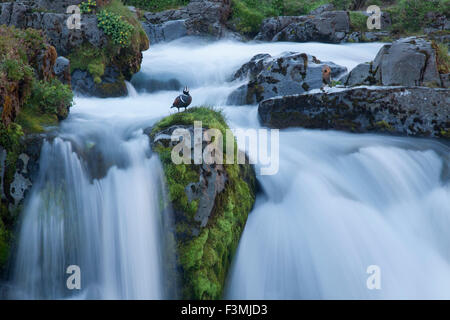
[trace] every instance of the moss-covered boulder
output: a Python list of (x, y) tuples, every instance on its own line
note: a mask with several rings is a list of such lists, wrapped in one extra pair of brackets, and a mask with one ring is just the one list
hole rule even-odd
[(21, 1), (0, 3), (0, 25), (4, 24), (22, 29), (31, 28), (42, 30), (48, 41), (55, 48), (58, 55), (67, 57), (70, 61), (70, 69), (73, 90), (85, 95), (104, 97), (126, 95), (127, 91), (125, 81), (131, 79), (132, 75), (139, 71), (142, 60), (142, 51), (149, 49), (149, 41), (135, 13), (130, 11), (120, 0), (96, 1), (92, 7), (86, 5), (87, 1), (63, 1), (67, 5), (79, 5), (81, 12), (79, 27), (70, 23), (76, 21), (71, 13), (66, 12), (60, 3), (51, 9), (51, 1), (43, 1), (37, 2)]
[[(253, 206), (255, 198), (256, 183), (255, 172), (250, 164), (195, 164), (192, 157), (188, 163), (176, 164), (172, 161), (171, 153), (175, 145), (171, 140), (172, 133), (177, 129), (185, 129), (193, 138), (194, 134), (194, 121), (202, 121), (202, 138), (208, 128), (219, 129), (224, 138), (234, 138), (226, 135), (227, 125), (221, 112), (205, 107), (199, 107), (164, 118), (151, 129), (147, 131), (150, 136), (153, 150), (158, 154), (162, 163), (166, 178), (169, 197), (175, 218), (174, 232), (177, 243), (177, 262), (181, 271), (182, 297), (188, 299), (221, 299), (224, 285), (232, 260), (249, 213)], [(203, 141), (201, 150), (205, 150), (207, 143)], [(226, 151), (224, 146), (224, 158), (226, 158)], [(195, 155), (192, 146), (191, 155)]]

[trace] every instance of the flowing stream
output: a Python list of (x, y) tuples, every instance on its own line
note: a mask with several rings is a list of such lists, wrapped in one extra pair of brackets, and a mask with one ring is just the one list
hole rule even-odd
[[(232, 128), (259, 128), (256, 106), (225, 106), (228, 94), (241, 84), (227, 82), (231, 75), (254, 55), (260, 53), (278, 54), (286, 51), (307, 52), (324, 61), (332, 61), (351, 69), (359, 63), (372, 60), (382, 44), (337, 45), (313, 43), (244, 44), (228, 41), (211, 43), (189, 39), (152, 46), (144, 55), (142, 70), (127, 84), (130, 94), (125, 98), (103, 99), (78, 97), (68, 119), (63, 122), (55, 138), (44, 143), (39, 178), (33, 187), (22, 215), (7, 294), (12, 298), (158, 299), (177, 297), (166, 274), (168, 266), (164, 235), (168, 224), (161, 212), (160, 199), (165, 196), (159, 160), (151, 152), (148, 139), (142, 131), (173, 111), (169, 109), (181, 86), (189, 85), (194, 104), (222, 107)], [(280, 133), (280, 168), (278, 174), (271, 176), (258, 176), (262, 191), (248, 220), (227, 282), (226, 297), (234, 299), (385, 298), (450, 298), (450, 243), (447, 231), (450, 225), (449, 147), (435, 141), (370, 135), (355, 135), (328, 131), (289, 129)], [(82, 290), (73, 292), (66, 288), (66, 268), (70, 265), (79, 265), (82, 273)], [(366, 288), (367, 268), (375, 264), (381, 269), (381, 291)]]

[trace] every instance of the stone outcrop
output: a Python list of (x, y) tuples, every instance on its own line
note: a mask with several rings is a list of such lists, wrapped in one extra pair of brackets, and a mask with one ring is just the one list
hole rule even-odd
[[(67, 6), (77, 4), (82, 1), (57, 1), (43, 0), (38, 2), (28, 1), (10, 2), (0, 4), (0, 25), (14, 26), (21, 29), (30, 28), (42, 30), (49, 43), (55, 47), (58, 55), (71, 59), (73, 55), (79, 54), (78, 50), (84, 50), (88, 47), (100, 51), (109, 46), (110, 40), (98, 26), (97, 16), (93, 14), (81, 14), (81, 29), (67, 28), (71, 15), (66, 13)], [(105, 71), (99, 82), (94, 83), (94, 77), (85, 70), (73, 69), (71, 75), (67, 74), (66, 69), (57, 77), (65, 83), (73, 78), (75, 82), (71, 84), (74, 91), (88, 96), (111, 97), (126, 95), (127, 91), (124, 80), (130, 80), (132, 75), (139, 71), (142, 60), (142, 51), (148, 49), (148, 40), (142, 41), (139, 34), (139, 43), (126, 48), (110, 48), (108, 52), (109, 58), (104, 67)], [(63, 59), (59, 59), (58, 66), (62, 66)], [(67, 61), (64, 61), (64, 68), (67, 68)]]
[(81, 17), (81, 30), (67, 28), (67, 22), (71, 14), (40, 11), (36, 11), (36, 5), (29, 2), (9, 2), (0, 4), (0, 25), (14, 26), (21, 29), (30, 28), (39, 29), (43, 31), (49, 43), (55, 47), (59, 55), (66, 55), (76, 49), (86, 41), (96, 47), (102, 47), (106, 45), (108, 41), (102, 30), (97, 27), (97, 17), (94, 15), (83, 14)]
[(274, 57), (268, 54), (260, 54), (255, 56), (247, 63), (242, 66), (234, 75), (232, 80), (244, 80), (248, 79), (248, 83), (243, 85), (230, 94), (227, 103), (237, 105), (254, 104), (274, 96), (295, 94), (302, 93), (309, 90), (321, 88), (324, 85), (322, 79), (322, 69), (324, 65), (328, 65), (331, 69), (333, 79), (348, 71), (345, 67), (337, 65), (332, 62), (325, 62), (319, 61), (316, 57), (303, 53), (288, 52)]
[(192, 36), (208, 36), (217, 39), (229, 36), (232, 33), (226, 28), (226, 23), (231, 13), (231, 0), (192, 0), (186, 7), (158, 12), (148, 12), (144, 14), (145, 21), (141, 23), (149, 38), (151, 43), (155, 43), (174, 40), (187, 35)]
[[(39, 171), (39, 161), (42, 144), (44, 140), (44, 135), (37, 134), (35, 135), (27, 135), (21, 142), (21, 150), (17, 158), (16, 163), (12, 164), (15, 168), (9, 168), (6, 164), (6, 152), (0, 145), (0, 160), (1, 168), (0, 172), (1, 188), (0, 193), (2, 201), (8, 204), (8, 210), (11, 212), (15, 212), (19, 207), (23, 205), (26, 195), (30, 190), (36, 178)], [(8, 175), (4, 175), (8, 169)]]
[(348, 86), (361, 85), (375, 85), (373, 84), (388, 86), (398, 85), (407, 86), (427, 86), (442, 87), (444, 84), (439, 74), (436, 57), (436, 52), (431, 42), (421, 38), (413, 37), (401, 39), (386, 45), (381, 48), (373, 62), (361, 64), (356, 67), (343, 79), (343, 83)]
[[(208, 108), (199, 107), (175, 114), (163, 119), (152, 128), (143, 131), (149, 135), (153, 151), (159, 156), (165, 174), (170, 204), (164, 207), (173, 208), (173, 237), (176, 241), (177, 273), (181, 281), (182, 299), (218, 299), (222, 297), (226, 278), (231, 266), (231, 262), (256, 195), (256, 177), (252, 166), (248, 164), (226, 163), (207, 164), (203, 159), (199, 165), (193, 161), (194, 153), (194, 146), (200, 147), (202, 152), (207, 152), (205, 138), (206, 129), (213, 127), (221, 130), (223, 136), (228, 127), (221, 113)], [(182, 141), (192, 143), (186, 146), (191, 151), (188, 163), (175, 165), (172, 160), (172, 151)], [(177, 129), (185, 129), (189, 135), (182, 135), (186, 140), (171, 142), (172, 133)], [(193, 120), (202, 122), (200, 141), (195, 140)]]
[[(204, 228), (207, 224), (210, 217), (216, 201), (216, 197), (225, 189), (225, 185), (228, 180), (228, 175), (223, 165), (217, 164), (212, 165), (204, 163), (198, 166), (199, 174), (199, 180), (196, 182), (192, 182), (187, 185), (184, 190), (190, 203), (193, 201), (198, 201), (198, 209), (194, 216), (194, 221), (198, 223), (198, 226), (191, 226), (190, 234), (196, 236), (199, 234), (200, 228)], [(171, 142), (171, 134), (177, 129), (184, 129), (190, 132), (191, 142), (191, 155), (194, 156), (194, 128), (191, 126), (186, 126), (174, 125), (157, 133), (152, 141), (153, 150), (159, 146), (166, 148), (168, 147), (173, 148), (179, 142)], [(176, 212), (175, 218), (182, 219), (184, 214), (181, 212)], [(206, 146), (206, 142), (202, 142), (202, 151)], [(205, 133), (206, 129), (202, 128), (202, 137)]]
[(259, 34), (255, 38), (255, 40), (266, 41), (283, 41), (302, 42), (315, 41), (333, 43), (338, 43), (342, 41), (350, 31), (350, 20), (347, 11), (325, 11), (317, 15), (301, 16), (282, 16), (265, 19), (262, 24)]
[(413, 136), (450, 138), (450, 90), (421, 87), (354, 87), (356, 88), (335, 89), (330, 92), (321, 92), (272, 98), (261, 102), (258, 109), (259, 116), (263, 124), (273, 128), (284, 128), (297, 126), (307, 128), (343, 130), (353, 132), (384, 132), (395, 134)]

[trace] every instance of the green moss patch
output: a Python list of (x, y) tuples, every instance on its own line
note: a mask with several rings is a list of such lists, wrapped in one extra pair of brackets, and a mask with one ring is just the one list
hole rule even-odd
[[(198, 182), (200, 178), (200, 165), (188, 164), (175, 165), (171, 159), (171, 148), (158, 145), (155, 150), (159, 155), (165, 174), (169, 196), (173, 209), (177, 212), (176, 231), (178, 263), (182, 272), (182, 286), (183, 298), (190, 299), (222, 299), (224, 285), (232, 260), (249, 213), (254, 203), (256, 178), (253, 169), (250, 165), (240, 165), (236, 164), (224, 165), (228, 179), (224, 190), (216, 196), (213, 210), (206, 226), (201, 228), (198, 222), (193, 220), (198, 208), (198, 201), (189, 201), (185, 191), (188, 184)], [(150, 135), (152, 139), (159, 132), (174, 125), (182, 125), (191, 126), (196, 121), (202, 121), (202, 128), (218, 128), (225, 136), (225, 132), (228, 127), (222, 113), (211, 108), (203, 107), (189, 109), (185, 112), (177, 113), (163, 119), (155, 125)], [(199, 229), (197, 235), (191, 232), (192, 227)]]

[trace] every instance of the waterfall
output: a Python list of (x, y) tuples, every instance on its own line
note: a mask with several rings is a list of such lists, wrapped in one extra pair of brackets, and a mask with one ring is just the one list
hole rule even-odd
[[(356, 135), (328, 132), (313, 132), (305, 130), (293, 130), (282, 134), (280, 150), (280, 172), (275, 176), (259, 177), (265, 196), (259, 198), (254, 210), (250, 215), (237, 252), (226, 297), (234, 299), (438, 299), (450, 299), (450, 243), (447, 230), (450, 223), (450, 148), (439, 143), (416, 139), (403, 139), (366, 135)], [(366, 284), (368, 277), (367, 268), (374, 265), (380, 269), (381, 288), (369, 290)]]
[[(68, 119), (63, 122), (54, 140), (45, 142), (41, 154), (39, 177), (28, 196), (20, 221), (11, 275), (8, 281), (8, 298), (145, 299), (176, 298), (167, 270), (175, 267), (174, 257), (169, 258), (164, 238), (171, 226), (160, 204), (165, 195), (159, 160), (151, 154), (148, 138), (141, 131), (170, 113), (170, 106), (184, 84), (190, 87), (194, 106), (211, 105), (222, 109), (231, 128), (260, 128), (256, 106), (226, 106), (227, 96), (241, 84), (226, 82), (241, 65), (260, 53), (279, 54), (286, 51), (306, 52), (324, 61), (332, 61), (351, 69), (360, 63), (373, 60), (382, 43), (340, 45), (313, 43), (240, 43), (231, 41), (203, 42), (183, 40), (154, 45), (145, 53), (141, 72), (131, 79), (136, 92), (127, 84), (130, 94), (126, 97), (104, 99), (77, 97)], [(262, 190), (249, 217), (229, 274), (225, 298), (244, 299), (299, 299), (322, 298), (329, 299), (450, 298), (450, 241), (447, 230), (450, 225), (450, 147), (435, 141), (375, 135), (355, 135), (330, 131), (289, 129), (280, 131), (280, 170), (275, 176), (257, 176)], [(81, 271), (81, 290), (68, 291), (66, 268), (77, 264)], [(381, 290), (369, 290), (366, 285), (368, 266), (378, 266), (381, 271)]]
[[(159, 207), (161, 192), (161, 168), (155, 156), (148, 160), (146, 155), (149, 151), (149, 142), (145, 136), (141, 135), (123, 144), (128, 164), (123, 169), (116, 166), (111, 167), (104, 178), (91, 180), (84, 164), (73, 150), (71, 143), (58, 138), (51, 142), (46, 142), (43, 146), (39, 178), (33, 189), (23, 213), (23, 217), (14, 267), (12, 298), (41, 298), (45, 299), (74, 298), (103, 299), (157, 299), (164, 298), (161, 243), (161, 220)], [(81, 271), (81, 290), (69, 291), (66, 286), (66, 268), (71, 265), (78, 265)]]

